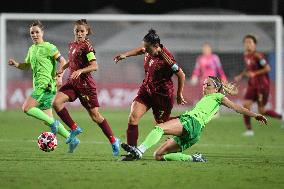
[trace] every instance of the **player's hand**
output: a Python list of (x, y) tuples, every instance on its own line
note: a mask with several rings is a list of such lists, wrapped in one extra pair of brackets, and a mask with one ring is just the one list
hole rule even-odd
[(255, 118), (255, 119), (263, 124), (267, 125), (267, 121), (266, 117), (262, 116), (264, 115), (258, 114), (257, 115)]
[(8, 64), (9, 65), (17, 68), (19, 66), (19, 62), (18, 64), (14, 59), (9, 59)]
[(71, 78), (73, 79), (77, 79), (82, 73), (82, 71), (80, 69), (75, 71), (71, 74)]
[(177, 104), (180, 105), (185, 105), (187, 103), (184, 98), (182, 94), (177, 94)]
[(114, 57), (115, 64), (116, 63), (117, 63), (121, 60), (126, 59), (126, 55), (122, 54), (120, 54)]
[(239, 75), (234, 77), (234, 81), (237, 82), (241, 81), (242, 77), (243, 76)]
[(252, 78), (256, 76), (255, 72), (249, 72), (247, 73), (248, 77)]

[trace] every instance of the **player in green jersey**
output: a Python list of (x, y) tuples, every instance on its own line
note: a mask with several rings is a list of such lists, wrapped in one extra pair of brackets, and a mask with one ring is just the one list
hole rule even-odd
[(236, 111), (237, 112), (254, 118), (262, 123), (267, 124), (267, 119), (263, 115), (254, 113), (243, 107), (233, 102), (226, 97), (225, 94), (236, 95), (238, 92), (237, 88), (232, 84), (223, 82), (217, 77), (210, 76), (203, 82), (203, 96), (192, 110), (186, 112), (177, 118), (158, 125), (150, 132), (142, 144), (137, 147), (132, 147), (122, 142), (121, 147), (132, 155), (131, 161), (141, 159), (143, 154), (148, 149), (159, 142), (159, 141), (163, 135), (173, 135), (175, 136), (168, 140), (157, 149), (154, 154), (156, 160), (175, 161), (185, 161), (202, 162), (206, 161), (203, 155), (198, 153), (193, 155), (189, 155), (181, 153), (180, 152), (185, 150), (194, 144), (198, 141), (205, 126), (219, 109), (221, 105), (223, 105)]
[[(62, 65), (66, 64), (65, 60), (60, 54), (56, 46), (48, 42), (45, 42), (43, 38), (44, 32), (42, 23), (40, 21), (36, 21), (30, 25), (30, 36), (34, 44), (30, 47), (26, 58), (24, 63), (19, 63), (13, 59), (9, 59), (8, 64), (22, 70), (26, 70), (31, 68), (33, 73), (33, 91), (31, 95), (26, 99), (21, 109), (28, 115), (36, 118), (42, 121), (46, 124), (50, 126), (51, 130), (54, 134), (58, 133), (66, 139), (70, 134), (59, 121), (53, 118), (52, 109), (52, 101), (55, 95), (57, 90), (57, 85), (62, 85), (62, 74), (57, 76), (56, 75), (57, 60)], [(76, 147), (80, 142), (78, 138), (69, 144), (69, 152), (73, 152)]]

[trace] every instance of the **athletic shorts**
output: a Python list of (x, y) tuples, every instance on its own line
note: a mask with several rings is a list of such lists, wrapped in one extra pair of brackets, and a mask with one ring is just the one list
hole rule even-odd
[(87, 109), (91, 109), (95, 107), (99, 107), (99, 104), (97, 96), (96, 88), (94, 83), (92, 82), (86, 82), (80, 85), (76, 84), (77, 85), (72, 84), (74, 83), (68, 82), (62, 86), (62, 87), (58, 90), (63, 93), (69, 97), (69, 102), (73, 102), (74, 101), (78, 98), (83, 106)]
[(44, 110), (52, 108), (52, 102), (56, 93), (56, 91), (54, 91), (43, 89), (36, 89), (32, 92), (31, 97), (37, 101), (40, 104), (36, 107), (42, 110)]
[(174, 136), (173, 139), (180, 147), (182, 151), (183, 151), (195, 144), (198, 140), (199, 141), (202, 131), (202, 125), (194, 118), (187, 114), (182, 114), (179, 118), (180, 121), (183, 127), (186, 132), (181, 136)]
[(162, 123), (168, 121), (170, 118), (171, 111), (173, 107), (174, 102), (173, 95), (169, 96), (167, 96), (155, 93), (153, 94), (149, 94), (147, 90), (143, 87), (142, 86), (139, 90), (137, 95), (134, 101), (136, 101), (143, 104), (148, 108), (152, 108), (153, 114), (156, 122), (158, 123)]
[(245, 94), (244, 98), (247, 100), (251, 100), (258, 103), (259, 105), (264, 106), (267, 104), (269, 97), (269, 88), (267, 89), (256, 89), (258, 88), (248, 86), (248, 87)]

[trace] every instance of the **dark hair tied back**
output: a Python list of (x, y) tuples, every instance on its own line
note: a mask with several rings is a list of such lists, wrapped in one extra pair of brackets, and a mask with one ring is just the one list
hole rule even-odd
[(158, 44), (160, 44), (160, 38), (156, 31), (155, 30), (151, 28), (145, 36), (144, 35), (143, 41), (149, 43), (153, 45)]

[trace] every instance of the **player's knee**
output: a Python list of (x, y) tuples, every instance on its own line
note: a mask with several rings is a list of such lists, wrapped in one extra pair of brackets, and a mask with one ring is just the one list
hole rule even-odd
[(129, 116), (129, 120), (127, 121), (131, 124), (135, 124), (134, 125), (138, 124), (139, 118), (139, 117), (134, 114), (130, 114)]
[(24, 104), (22, 107), (22, 111), (25, 113), (27, 113), (30, 108)]
[(52, 103), (52, 105), (54, 109), (58, 109), (60, 107), (61, 103), (59, 100), (55, 99), (54, 100)]
[(96, 112), (92, 112), (91, 117), (91, 118), (94, 122), (98, 123), (102, 122), (104, 118), (102, 117), (98, 111), (94, 111)]

